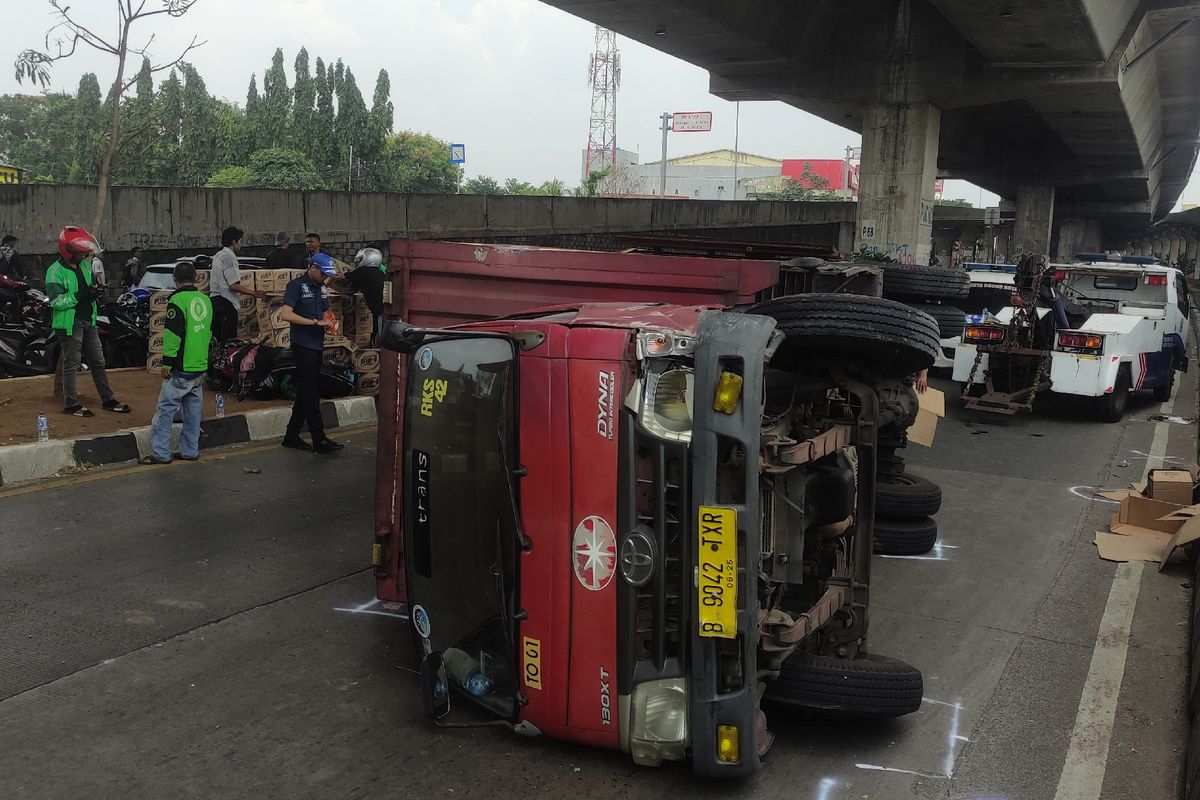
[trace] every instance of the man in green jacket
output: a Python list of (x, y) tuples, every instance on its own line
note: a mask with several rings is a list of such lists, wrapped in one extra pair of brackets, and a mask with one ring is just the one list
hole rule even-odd
[(203, 400), (203, 380), (208, 367), (209, 348), (212, 339), (213, 305), (208, 295), (195, 289), (196, 270), (193, 264), (179, 261), (174, 268), (174, 277), (177, 288), (169, 297), (163, 339), (163, 382), (151, 431), (151, 455), (142, 459), (142, 463), (166, 464), (171, 462), (171, 428), (176, 414), (182, 406), (183, 424), (179, 439), (180, 457), (193, 462), (198, 456)]
[(103, 350), (96, 327), (97, 301), (103, 292), (95, 286), (91, 264), (88, 260), (98, 247), (93, 237), (84, 229), (67, 225), (59, 235), (60, 258), (49, 267), (46, 276), (46, 289), (52, 311), (52, 327), (62, 342), (64, 413), (80, 417), (92, 417), (94, 413), (79, 403), (76, 386), (81, 357), (87, 361), (104, 409), (117, 413), (130, 413), (130, 407), (116, 400), (107, 378)]

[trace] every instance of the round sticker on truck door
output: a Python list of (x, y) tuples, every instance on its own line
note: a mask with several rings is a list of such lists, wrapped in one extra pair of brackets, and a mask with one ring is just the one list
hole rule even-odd
[(616, 539), (611, 527), (603, 518), (593, 515), (585, 518), (577, 526), (574, 532), (572, 549), (575, 576), (582, 586), (591, 591), (601, 591), (609, 585), (614, 573), (617, 559), (616, 552)]

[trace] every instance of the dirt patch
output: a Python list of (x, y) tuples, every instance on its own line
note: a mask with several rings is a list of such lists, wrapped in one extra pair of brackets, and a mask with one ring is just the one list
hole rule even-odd
[[(140, 368), (109, 370), (109, 381), (118, 399), (132, 407), (130, 414), (114, 414), (103, 410), (90, 373), (80, 373), (77, 384), (81, 403), (91, 409), (97, 416), (90, 418), (78, 418), (61, 414), (62, 400), (53, 397), (53, 376), (0, 379), (0, 446), (37, 441), (36, 419), (39, 412), (47, 413), (50, 437), (60, 439), (100, 435), (126, 428), (149, 425), (153, 417), (162, 380), (159, 375)], [(256, 409), (291, 405), (288, 400), (259, 401), (253, 400), (239, 401), (233, 396), (225, 394), (225, 414), (232, 415)], [(215, 417), (215, 394), (207, 389), (204, 393), (204, 419)]]

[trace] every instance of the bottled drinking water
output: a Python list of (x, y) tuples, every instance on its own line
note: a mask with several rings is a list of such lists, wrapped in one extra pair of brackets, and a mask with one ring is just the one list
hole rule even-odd
[(215, 397), (216, 418), (223, 418), (224, 414), (224, 399), (222, 393), (217, 393)]
[(45, 413), (43, 412), (38, 414), (37, 419), (37, 438), (38, 442), (44, 442), (48, 441), (48, 419)]

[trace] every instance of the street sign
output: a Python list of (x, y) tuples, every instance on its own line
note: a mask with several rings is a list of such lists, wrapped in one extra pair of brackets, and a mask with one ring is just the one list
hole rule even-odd
[(999, 207), (988, 207), (984, 209), (984, 222), (985, 226), (997, 226), (1001, 224), (1001, 211)]
[(712, 112), (674, 112), (672, 116), (672, 132), (707, 132), (712, 130)]
[(452, 144), (450, 146), (450, 160), (452, 164), (461, 164), (465, 163), (465, 144)]

